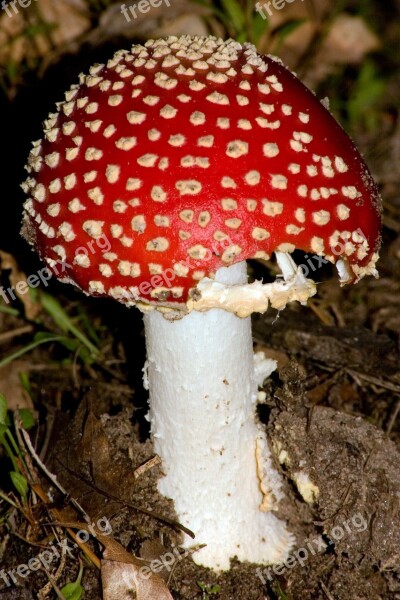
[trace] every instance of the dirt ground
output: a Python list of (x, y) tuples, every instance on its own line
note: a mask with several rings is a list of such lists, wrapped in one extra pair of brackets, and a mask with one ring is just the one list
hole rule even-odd
[[(323, 1), (288, 4), (272, 15), (256, 42), (261, 51), (278, 53), (321, 98), (330, 97), (332, 110), (360, 148), (381, 191), (384, 211), (383, 243), (378, 267), (380, 279), (367, 278), (353, 286), (339, 287), (336, 270), (330, 265), (314, 270), (319, 292), (306, 306), (292, 304), (280, 314), (273, 310), (253, 317), (254, 348), (278, 360), (278, 369), (264, 384), (265, 399), (258, 405), (259, 415), (266, 428), (277, 469), (283, 477), (287, 499), (279, 514), (297, 538), (290, 565), (271, 568), (233, 562), (229, 571), (219, 575), (196, 565), (190, 557), (178, 553), (181, 536), (171, 502), (160, 496), (155, 487), (162, 470), (156, 460), (142, 473), (136, 469), (155, 458), (146, 423), (147, 399), (141, 380), (145, 354), (141, 315), (114, 302), (85, 297), (70, 287), (51, 280), (44, 289), (0, 304), (0, 392), (6, 395), (9, 408), (26, 407), (36, 416), (30, 435), (39, 457), (66, 491), (63, 495), (30, 457), (32, 471), (38, 476), (21, 511), (9, 506), (5, 498), (18, 499), (9, 477), (10, 466), (4, 447), (0, 446), (0, 600), (65, 598), (59, 590), (68, 582), (75, 581), (83, 564), (82, 592), (70, 599), (100, 600), (103, 596), (98, 559), (129, 555), (152, 560), (176, 549), (173, 568), (164, 568), (157, 575), (161, 584), (156, 592), (139, 592), (137, 598), (162, 599), (165, 581), (174, 600), (304, 600), (400, 600), (400, 366), (400, 91), (400, 4), (394, 1), (382, 4), (375, 0), (336, 3)], [(171, 33), (211, 33), (223, 36), (255, 33), (248, 23), (234, 30), (228, 3), (221, 3), (222, 17), (211, 4), (178, 1), (128, 23), (122, 20), (119, 3), (38, 0), (37, 5), (11, 17), (0, 13), (0, 109), (3, 137), (3, 205), (7, 215), (0, 220), (0, 283), (4, 288), (42, 267), (19, 234), (24, 195), (19, 187), (31, 140), (41, 136), (41, 123), (78, 74), (131, 42)], [(1, 575), (37, 556), (53, 539), (74, 541), (69, 532), (85, 529), (81, 507), (97, 527), (85, 545), (94, 560), (76, 547), (48, 567), (7, 583)], [(101, 351), (97, 358), (91, 359), (48, 298), (56, 298), (65, 313)], [(250, 276), (270, 280), (276, 272), (276, 265), (250, 261)], [(295, 252), (296, 263), (307, 264), (305, 253)], [(312, 484), (305, 485), (299, 474), (307, 472)]]

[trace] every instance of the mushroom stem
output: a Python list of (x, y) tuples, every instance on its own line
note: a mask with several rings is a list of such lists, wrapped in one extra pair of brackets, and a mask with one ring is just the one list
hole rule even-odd
[[(150, 410), (151, 432), (155, 450), (161, 458), (165, 475), (159, 481), (159, 490), (163, 495), (173, 499), (179, 520), (196, 533), (195, 543), (208, 545), (194, 554), (194, 560), (199, 564), (219, 570), (229, 569), (229, 559), (233, 557), (261, 564), (277, 563), (285, 560), (294, 540), (283, 522), (272, 513), (283, 495), (278, 474), (273, 468), (264, 432), (256, 418), (257, 387), (252, 346), (251, 321), (220, 309), (212, 309), (205, 312), (194, 311), (180, 320), (168, 321), (157, 310), (144, 315), (148, 359), (145, 371), (150, 392)], [(246, 263), (218, 270), (216, 280), (226, 284), (237, 285), (247, 282)], [(189, 547), (194, 541), (187, 539), (183, 545)]]

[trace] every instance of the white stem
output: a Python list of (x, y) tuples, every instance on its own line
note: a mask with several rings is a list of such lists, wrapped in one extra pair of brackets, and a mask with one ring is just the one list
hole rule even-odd
[[(255, 377), (250, 318), (240, 318), (221, 309), (212, 309), (205, 312), (194, 311), (180, 320), (168, 321), (157, 310), (144, 315), (147, 349), (147, 374), (150, 393), (150, 410), (151, 432), (155, 450), (161, 457), (165, 476), (159, 480), (159, 492), (173, 499), (179, 520), (196, 533), (195, 545), (205, 543), (207, 547), (194, 554), (197, 563), (219, 570), (228, 569), (231, 556), (261, 564), (277, 563), (285, 559), (294, 541), (282, 522), (271, 512), (283, 496), (277, 472), (272, 468), (268, 446), (263, 432), (255, 418), (257, 387)], [(223, 283), (237, 285), (247, 282), (246, 263), (218, 270), (216, 279)], [(187, 537), (184, 545), (189, 548), (194, 541)]]

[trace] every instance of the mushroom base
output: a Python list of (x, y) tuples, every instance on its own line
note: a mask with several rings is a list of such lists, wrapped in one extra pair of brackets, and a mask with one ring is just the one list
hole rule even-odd
[[(278, 474), (273, 468), (264, 432), (256, 420), (257, 387), (253, 355), (250, 318), (240, 318), (221, 309), (213, 309), (203, 313), (194, 312), (177, 321), (168, 321), (156, 310), (144, 316), (148, 359), (145, 371), (150, 393), (150, 410), (151, 432), (155, 450), (161, 458), (165, 475), (159, 482), (159, 491), (165, 496), (173, 499), (178, 519), (196, 534), (195, 544), (208, 544), (192, 556), (196, 563), (218, 570), (230, 569), (230, 558), (262, 564), (283, 562), (295, 541), (284, 525), (272, 512), (283, 495)], [(216, 279), (222, 283), (241, 284), (247, 281), (245, 262), (218, 271)], [(184, 547), (193, 546), (193, 540), (186, 538)]]

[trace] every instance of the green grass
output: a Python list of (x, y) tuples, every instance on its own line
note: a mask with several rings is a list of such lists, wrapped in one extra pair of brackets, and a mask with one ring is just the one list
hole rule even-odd
[(67, 583), (60, 591), (62, 595), (61, 597), (65, 600), (79, 600), (83, 597), (84, 591), (83, 586), (82, 588), (81, 582), (83, 571), (83, 565), (81, 564), (78, 576), (75, 582)]
[(214, 584), (209, 585), (204, 583), (200, 581), (196, 581), (197, 586), (199, 587), (202, 592), (202, 600), (208, 600), (213, 596), (218, 595), (221, 590), (221, 586)]
[(269, 27), (268, 19), (263, 19), (261, 15), (254, 10), (254, 4), (249, 0), (221, 0), (214, 2), (211, 0), (193, 0), (198, 3), (210, 9), (213, 17), (221, 23), (226, 31), (228, 36), (242, 43), (247, 41), (257, 45), (261, 37)]
[(353, 73), (344, 67), (324, 83), (324, 91), (328, 90), (328, 94), (332, 111), (341, 122), (345, 129), (356, 135), (360, 130), (372, 133), (379, 127), (388, 81), (381, 73), (373, 57), (365, 59), (357, 72)]
[[(9, 467), (8, 474), (13, 487), (20, 499), (21, 504), (26, 506), (28, 499), (29, 485), (25, 475), (27, 471), (23, 455), (18, 445), (9, 412), (6, 397), (0, 393), (0, 443), (3, 447), (6, 455), (9, 461)], [(26, 409), (24, 411), (20, 410), (18, 412), (22, 427), (27, 430), (34, 425), (35, 421), (31, 412)], [(14, 508), (18, 508), (18, 504), (0, 489), (0, 496), (3, 500)]]
[[(41, 290), (30, 290), (32, 301), (38, 304), (42, 309), (34, 321), (37, 331), (33, 336), (33, 340), (4, 357), (0, 362), (0, 368), (3, 368), (15, 360), (44, 344), (55, 343), (62, 345), (68, 352), (65, 361), (72, 362), (78, 358), (86, 364), (90, 365), (97, 361), (101, 360), (101, 353), (98, 347), (101, 341), (89, 317), (81, 306), (76, 307), (76, 315), (71, 316), (58, 300), (50, 294)], [(24, 318), (21, 310), (0, 305), (0, 309), (7, 314)]]

